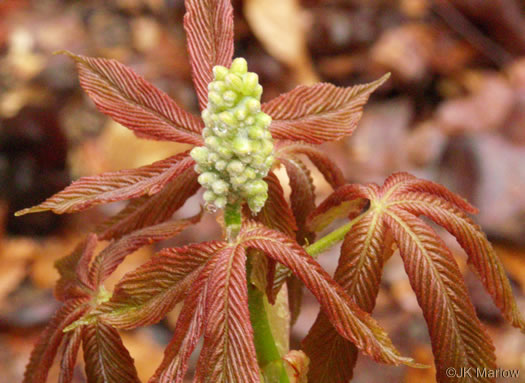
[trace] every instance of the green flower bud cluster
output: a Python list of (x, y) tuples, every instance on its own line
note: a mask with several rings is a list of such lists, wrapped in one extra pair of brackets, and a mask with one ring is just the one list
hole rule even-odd
[(236, 203), (241, 200), (245, 200), (252, 212), (257, 213), (262, 209), (268, 196), (268, 186), (263, 179), (268, 173), (274, 161), (272, 137), (269, 128), (271, 117), (261, 111), (260, 99), (263, 87), (259, 84), (257, 74), (247, 71), (247, 61), (241, 57), (232, 61), (230, 69), (219, 65), (213, 68), (214, 80), (208, 86), (208, 107), (201, 113), (206, 126), (203, 132), (205, 146), (194, 148), (190, 154), (197, 164), (195, 169), (199, 174), (198, 182), (206, 188), (204, 199), (210, 209), (223, 208), (229, 203)]

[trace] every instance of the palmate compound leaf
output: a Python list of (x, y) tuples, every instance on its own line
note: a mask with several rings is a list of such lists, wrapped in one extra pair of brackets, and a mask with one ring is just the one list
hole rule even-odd
[(142, 167), (106, 173), (95, 176), (82, 177), (60, 192), (52, 196), (39, 205), (19, 211), (15, 215), (21, 215), (50, 210), (57, 214), (78, 212), (99, 204), (125, 200), (139, 197), (143, 195), (152, 195), (157, 193), (169, 182), (194, 165), (193, 159), (185, 152), (153, 163)]
[[(474, 208), (463, 199), (440, 185), (416, 178), (406, 173), (396, 173), (387, 179), (381, 188), (373, 184), (367, 186), (351, 185), (343, 186), (326, 199), (311, 216), (309, 221), (315, 221), (316, 216), (325, 218), (337, 205), (356, 199), (367, 198), (371, 201), (369, 213), (380, 214), (390, 230), (404, 260), (406, 270), (428, 324), (436, 361), (438, 382), (453, 381), (446, 377), (445, 368), (495, 367), (493, 347), (481, 324), (475, 315), (475, 311), (469, 299), (458, 267), (451, 253), (434, 231), (416, 215), (425, 215), (444, 227), (456, 237), (469, 256), (469, 262), (477, 272), (486, 288), (509, 321), (517, 327), (522, 327), (523, 321), (514, 301), (506, 275), (492, 248), (479, 228), (468, 217), (464, 212), (476, 212)], [(322, 366), (312, 366), (312, 369), (322, 370)], [(317, 362), (312, 358), (312, 365)]]
[(71, 300), (62, 306), (55, 314), (50, 321), (48, 325), (41, 335), (31, 354), (30, 359), (25, 371), (23, 383), (45, 383), (51, 366), (61, 343), (65, 335), (63, 330), (72, 323), (81, 317), (89, 308), (85, 301), (81, 299), (79, 300)]
[(89, 279), (94, 286), (99, 286), (118, 267), (125, 257), (142, 247), (165, 239), (172, 238), (188, 227), (200, 220), (201, 215), (200, 213), (195, 216), (186, 219), (174, 220), (147, 227), (131, 233), (110, 244), (95, 257), (89, 268)]
[(216, 255), (216, 264), (208, 277), (206, 300), (206, 316), (203, 347), (198, 362), (195, 383), (222, 383), (237, 382), (260, 383), (260, 374), (253, 339), (253, 334), (248, 307), (248, 300), (246, 270), (246, 253), (242, 244), (234, 244), (225, 248)]
[(385, 75), (377, 81), (367, 84), (344, 88), (339, 87), (326, 83), (321, 83), (310, 86), (300, 86), (262, 105), (262, 111), (270, 115), (273, 119), (270, 129), (274, 139), (301, 141), (316, 144), (340, 139), (353, 133), (362, 115), (363, 107), (371, 94), (375, 90), (387, 80), (390, 75)]
[(514, 327), (525, 330), (525, 321), (520, 313), (512, 293), (511, 287), (502, 264), (486, 236), (478, 225), (473, 222), (465, 213), (449, 202), (444, 200), (437, 200), (425, 193), (415, 192), (407, 192), (400, 200), (392, 204), (415, 215), (423, 215), (428, 217), (451, 233), (457, 240), (468, 256), (468, 263), (474, 270), (504, 316)]
[(234, 50), (233, 8), (230, 0), (185, 0), (186, 12), (184, 19), (184, 25), (187, 36), (187, 45), (192, 69), (193, 79), (201, 111), (207, 107), (208, 91), (208, 86), (213, 80), (212, 68), (217, 65), (230, 67)]
[(116, 329), (100, 321), (97, 321), (93, 324), (82, 327), (82, 341), (87, 379), (89, 383), (140, 383), (133, 361), (128, 351), (124, 346), (120, 337)]
[[(206, 302), (208, 278), (216, 263), (216, 258), (213, 256), (201, 270), (199, 274), (192, 284), (184, 301), (183, 307), (177, 321), (172, 339), (166, 348), (163, 360), (153, 376), (148, 383), (182, 383), (187, 370), (188, 361), (204, 331), (204, 327), (206, 318)], [(208, 247), (211, 244), (201, 244)]]
[(55, 267), (59, 273), (60, 277), (55, 286), (55, 295), (57, 299), (64, 302), (69, 299), (76, 298), (85, 298), (90, 299), (95, 287), (88, 278), (89, 265), (93, 256), (97, 242), (97, 236), (91, 233), (83, 242), (78, 245), (72, 253), (60, 259), (55, 262)]
[[(194, 285), (197, 278), (203, 279), (203, 269), (211, 257), (226, 245), (222, 242), (209, 242), (207, 243), (191, 245), (179, 248), (169, 248), (163, 250), (149, 261), (134, 271), (127, 273), (124, 277), (116, 286), (111, 299), (99, 307), (97, 311), (101, 314), (101, 318), (106, 322), (118, 328), (128, 329), (153, 324), (161, 320), (176, 304), (184, 299), (190, 290), (190, 286)], [(186, 305), (193, 305), (193, 301)]]
[[(399, 247), (409, 279), (427, 322), (436, 363), (436, 373), (438, 382), (451, 382), (457, 379), (446, 375), (446, 368), (481, 368), (496, 369), (494, 350), (492, 343), (478, 319), (468, 296), (459, 268), (451, 253), (433, 230), (418, 218), (400, 209), (390, 208), (385, 215), (385, 221), (390, 228)], [(474, 382), (488, 382), (494, 380), (477, 376), (470, 381)]]
[(280, 140), (276, 145), (276, 158), (281, 159), (285, 159), (289, 156), (296, 157), (300, 155), (306, 156), (315, 166), (319, 170), (326, 180), (334, 189), (342, 186), (345, 182), (344, 176), (337, 164), (332, 161), (327, 154), (314, 145), (302, 142), (286, 141)]
[[(374, 211), (370, 211), (363, 215), (354, 225), (349, 233), (345, 237), (341, 250), (341, 254), (334, 278), (365, 312), (371, 312), (374, 307), (379, 288), (384, 260), (383, 256), (386, 228), (381, 215)], [(321, 383), (330, 383), (349, 382), (352, 377), (354, 365), (357, 360), (358, 350), (351, 342), (340, 336), (331, 324), (325, 314), (320, 313), (305, 339), (303, 341), (303, 347), (312, 362), (308, 374), (310, 381)], [(323, 343), (323, 347), (318, 346)]]
[(384, 331), (371, 316), (363, 311), (354, 303), (337, 283), (322, 269), (320, 265), (307, 254), (304, 249), (291, 239), (280, 233), (249, 221), (241, 230), (240, 239), (245, 247), (259, 249), (272, 258), (290, 268), (295, 275), (300, 278), (305, 285), (316, 297), (320, 303), (323, 311), (342, 336), (351, 341), (361, 350), (374, 359), (385, 363), (416, 365), (410, 358), (401, 357)]
[(58, 383), (71, 383), (73, 378), (74, 368), (76, 364), (78, 353), (81, 343), (81, 335), (82, 329), (78, 328), (65, 334), (63, 343), (64, 343), (60, 359), (61, 360), (60, 367), (60, 371)]
[[(268, 199), (266, 203), (259, 213), (253, 219), (272, 229), (278, 230), (292, 238), (296, 236), (297, 227), (294, 213), (290, 207), (284, 195), (284, 191), (277, 177), (274, 172), (270, 172), (264, 180), (268, 185)], [(257, 270), (263, 268), (267, 273), (267, 291), (268, 299), (273, 303), (278, 292), (290, 274), (289, 270), (283, 266), (278, 264), (272, 259), (263, 259), (264, 255), (257, 257), (257, 265), (253, 268)], [(247, 207), (244, 213), (247, 218), (252, 216)]]
[(197, 180), (197, 175), (192, 168), (188, 168), (173, 180), (168, 183), (161, 191), (152, 196), (143, 196), (129, 202), (128, 205), (117, 214), (101, 225), (97, 230), (99, 238), (103, 240), (117, 239), (128, 233), (141, 229), (145, 227), (161, 223), (169, 219), (178, 209), (182, 207), (187, 200), (196, 193), (200, 186)]
[(117, 61), (108, 59), (86, 57), (67, 52), (61, 52), (66, 54), (76, 62), (81, 86), (91, 98), (99, 110), (112, 118), (117, 122), (130, 129), (139, 137), (157, 140), (173, 141), (197, 145), (202, 145), (201, 132), (204, 126), (203, 122), (197, 117), (187, 112), (179, 106), (168, 96), (133, 71)]

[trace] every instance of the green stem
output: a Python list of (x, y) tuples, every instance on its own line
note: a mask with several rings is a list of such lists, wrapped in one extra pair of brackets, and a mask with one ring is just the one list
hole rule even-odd
[[(264, 293), (257, 288), (252, 283), (248, 282), (248, 302), (251, 322), (254, 332), (254, 343), (259, 365), (266, 376), (270, 375), (275, 377), (273, 381), (281, 383), (288, 383), (290, 382), (282, 359), (276, 344), (265, 307), (264, 301), (265, 297)], [(364, 217), (365, 212), (352, 220), (348, 223), (342, 226), (305, 248), (306, 252), (313, 257), (315, 257), (342, 240), (352, 227)], [(230, 220), (235, 224), (234, 208), (230, 212), (227, 208), (225, 211), (225, 219), (228, 229)], [(248, 279), (251, 274), (251, 262), (247, 261), (247, 273)], [(240, 228), (240, 218), (238, 223)]]
[(318, 255), (334, 245), (338, 242), (342, 240), (347, 233), (351, 230), (351, 228), (365, 216), (366, 212), (356, 217), (348, 223), (331, 232), (305, 248), (306, 252), (314, 258)]
[(252, 284), (248, 282), (248, 296), (250, 316), (252, 325), (254, 332), (254, 342), (259, 365), (263, 371), (270, 373), (278, 378), (278, 383), (289, 383), (289, 379), (284, 365), (274, 339), (271, 329), (264, 303), (264, 293), (262, 292)]
[(242, 222), (242, 218), (241, 205), (239, 202), (234, 204), (227, 204), (224, 210), (224, 217), (226, 228), (226, 232), (228, 241), (233, 242), (237, 236), (240, 230)]

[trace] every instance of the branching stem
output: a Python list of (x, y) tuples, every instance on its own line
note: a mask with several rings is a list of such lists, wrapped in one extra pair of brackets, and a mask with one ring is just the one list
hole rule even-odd
[(331, 232), (305, 248), (306, 252), (314, 258), (343, 239), (346, 234), (351, 230), (351, 228), (365, 216), (366, 212), (364, 212), (350, 221), (346, 224), (342, 226)]

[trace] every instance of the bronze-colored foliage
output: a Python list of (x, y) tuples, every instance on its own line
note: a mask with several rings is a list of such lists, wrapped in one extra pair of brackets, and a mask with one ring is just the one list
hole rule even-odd
[[(160, 250), (154, 257), (122, 278), (111, 293), (105, 290), (104, 282), (129, 255), (141, 247), (171, 238), (200, 220), (201, 215), (177, 220), (170, 219), (199, 188), (193, 160), (187, 151), (136, 169), (123, 170), (80, 179), (37, 206), (20, 211), (18, 215), (49, 210), (59, 214), (80, 211), (103, 203), (131, 200), (125, 208), (83, 241), (72, 253), (55, 263), (60, 275), (54, 294), (63, 304), (48, 325), (34, 349), (26, 369), (24, 383), (44, 383), (57, 352), (61, 351), (60, 382), (70, 382), (80, 345), (82, 344), (88, 383), (139, 382), (133, 361), (123, 344), (117, 329), (130, 329), (160, 322), (178, 302), (183, 305), (165, 355), (149, 383), (183, 382), (188, 369), (188, 361), (200, 339), (204, 339), (195, 374), (194, 382), (259, 382), (268, 372), (253, 324), (256, 314), (249, 305), (252, 290), (272, 304), (288, 278), (290, 308), (296, 318), (302, 282), (321, 303), (321, 312), (303, 344), (305, 352), (293, 351), (272, 357), (271, 363), (282, 367), (282, 382), (304, 380), (310, 357), (309, 378), (312, 382), (348, 382), (359, 351), (382, 363), (423, 367), (409, 358), (401, 356), (382, 327), (372, 317), (383, 266), (392, 252), (392, 242), (396, 243), (429, 328), (440, 383), (449, 381), (444, 368), (495, 367), (494, 349), (469, 300), (459, 269), (449, 249), (429, 225), (418, 217), (423, 214), (452, 233), (469, 256), (469, 262), (506, 318), (517, 328), (525, 328), (501, 264), (485, 236), (466, 214), (477, 212), (470, 204), (440, 185), (400, 172), (388, 178), (383, 185), (346, 185), (340, 168), (315, 145), (352, 135), (372, 92), (387, 80), (388, 74), (373, 83), (344, 88), (325, 83), (298, 87), (262, 105), (262, 110), (274, 119), (270, 127), (276, 161), (265, 179), (269, 198), (257, 217), (236, 204), (236, 212), (224, 212), (225, 239)], [(130, 69), (114, 60), (87, 57), (66, 53), (76, 62), (81, 85), (100, 111), (144, 138), (202, 146), (204, 123)], [(233, 54), (233, 8), (229, 0), (186, 0), (185, 28), (194, 84), (201, 111), (207, 107), (208, 89), (216, 65), (230, 66)], [(316, 233), (343, 215), (350, 218), (334, 279), (312, 258), (335, 241), (330, 235), (314, 243)], [(317, 168), (335, 192), (316, 208), (316, 191), (305, 157)], [(283, 165), (290, 179), (290, 204), (274, 169)], [(95, 255), (98, 240), (112, 241)], [(293, 376), (285, 371), (295, 369)]]

